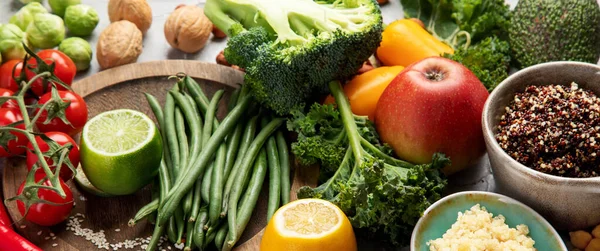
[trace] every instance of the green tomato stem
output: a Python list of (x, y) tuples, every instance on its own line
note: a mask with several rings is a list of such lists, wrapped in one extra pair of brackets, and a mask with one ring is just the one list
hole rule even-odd
[(38, 111), (31, 121), (31, 125), (34, 125), (39, 118), (43, 112), (48, 106), (52, 102), (48, 102), (44, 104), (43, 105)]
[(36, 80), (40, 78), (45, 77), (51, 76), (51, 72), (45, 72), (35, 76), (28, 82), (22, 88), (17, 96), (16, 100), (18, 104), (20, 110), (22, 114), (23, 119), (26, 130), (23, 131), (23, 133), (27, 138), (32, 145), (34, 152), (38, 158), (38, 162), (40, 162), (43, 169), (48, 178), (53, 186), (61, 197), (65, 199), (66, 194), (60, 183), (60, 179), (54, 179), (54, 176), (39, 147), (32, 132), (33, 130), (33, 124), (29, 117), (24, 99), (24, 97), (27, 91)]

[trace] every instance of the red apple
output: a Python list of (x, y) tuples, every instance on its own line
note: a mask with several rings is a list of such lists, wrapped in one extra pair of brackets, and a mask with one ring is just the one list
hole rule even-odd
[(442, 170), (448, 175), (463, 169), (483, 155), (485, 151), (481, 122), (483, 106), (489, 94), (486, 88), (471, 71), (459, 63), (451, 60), (439, 57), (429, 57), (409, 66), (394, 79), (384, 91), (379, 100), (375, 113), (375, 124), (382, 141), (389, 144), (400, 158), (418, 164), (429, 163), (434, 152), (441, 152), (449, 156), (452, 164)]

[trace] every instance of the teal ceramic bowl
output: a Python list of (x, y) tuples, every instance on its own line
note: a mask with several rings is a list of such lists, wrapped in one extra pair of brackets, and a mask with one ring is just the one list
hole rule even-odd
[(475, 204), (479, 204), (495, 216), (500, 214), (504, 216), (508, 225), (513, 228), (520, 224), (524, 224), (528, 226), (530, 232), (529, 235), (535, 242), (534, 247), (538, 250), (568, 251), (568, 250), (557, 232), (545, 219), (532, 209), (525, 205), (511, 198), (496, 193), (486, 192), (469, 191), (452, 194), (441, 199), (432, 205), (425, 211), (423, 216), (418, 222), (412, 234), (410, 248), (411, 251), (429, 251), (429, 247), (426, 243), (431, 240), (439, 238), (455, 223), (459, 212), (463, 212), (469, 209)]

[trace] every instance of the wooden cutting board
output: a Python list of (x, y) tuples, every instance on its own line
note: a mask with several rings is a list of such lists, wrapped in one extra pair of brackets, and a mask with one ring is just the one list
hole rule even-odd
[[(144, 96), (145, 92), (153, 95), (163, 104), (168, 89), (174, 84), (174, 80), (168, 80), (169, 76), (183, 72), (196, 79), (209, 98), (219, 89), (225, 89), (225, 94), (220, 107), (218, 116), (221, 120), (226, 114), (225, 105), (232, 91), (243, 82), (243, 73), (220, 65), (196, 61), (180, 60), (167, 60), (126, 65), (104, 71), (74, 83), (73, 90), (84, 98), (87, 103), (90, 118), (102, 112), (119, 108), (126, 108), (138, 110), (147, 114), (154, 119), (151, 111)], [(137, 210), (150, 201), (150, 185), (132, 195), (108, 198), (101, 198), (81, 191), (71, 180), (68, 184), (73, 192), (75, 206), (71, 214), (72, 219), (52, 227), (41, 227), (22, 219), (15, 202), (11, 202), (6, 205), (18, 232), (45, 250), (95, 250), (99, 249), (84, 236), (102, 236), (102, 230), (107, 242), (114, 245), (118, 243), (123, 244), (119, 250), (125, 250), (124, 242), (129, 239), (134, 243), (151, 236), (154, 225), (144, 220), (132, 227), (127, 227), (128, 220), (133, 217)], [(250, 223), (239, 242), (238, 250), (258, 250), (263, 229), (266, 225), (266, 184), (255, 209)], [(8, 158), (4, 164), (3, 187), (4, 199), (14, 197), (19, 186), (27, 174), (24, 158)], [(304, 185), (316, 185), (318, 173), (317, 168), (296, 168), (293, 164), (294, 172), (291, 197), (295, 199), (295, 190)], [(175, 246), (165, 241), (161, 247), (167, 250), (178, 250)], [(131, 250), (142, 250), (141, 245), (135, 245)], [(72, 229), (85, 229), (86, 233), (74, 234), (81, 231)], [(80, 139), (78, 134), (75, 139)], [(111, 251), (113, 246), (109, 246)]]

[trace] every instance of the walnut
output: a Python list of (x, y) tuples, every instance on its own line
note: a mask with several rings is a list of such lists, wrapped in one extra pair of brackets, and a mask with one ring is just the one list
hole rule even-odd
[(164, 27), (164, 31), (166, 39), (171, 46), (187, 53), (195, 53), (202, 49), (205, 45), (211, 33), (213, 26), (209, 19), (205, 16), (202, 8), (196, 6), (188, 5), (189, 6), (178, 7), (174, 12), (170, 14), (165, 23)]
[(108, 12), (110, 21), (113, 22), (124, 20), (127, 20), (135, 24), (140, 31), (145, 34), (150, 27), (152, 22), (152, 12), (151, 8), (146, 0), (110, 0), (108, 6)]
[(142, 32), (131, 21), (123, 20), (111, 24), (101, 33), (97, 43), (96, 52), (97, 59), (99, 64), (102, 69), (105, 69), (121, 65), (132, 63), (136, 61), (142, 51)]

